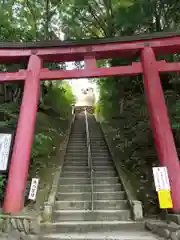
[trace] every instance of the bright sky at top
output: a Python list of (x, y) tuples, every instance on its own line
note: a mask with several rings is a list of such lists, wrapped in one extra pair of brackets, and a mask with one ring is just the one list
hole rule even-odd
[[(76, 96), (77, 96), (81, 94), (81, 89), (88, 88), (88, 87), (92, 87), (94, 89), (96, 100), (98, 97), (97, 87), (95, 83), (90, 83), (87, 78), (82, 78), (84, 79), (75, 79), (69, 80), (67, 81), (71, 84), (73, 92)], [(75, 69), (77, 67), (74, 64), (74, 62), (66, 62), (66, 69), (69, 70)], [(60, 39), (63, 40), (64, 40), (64, 35), (61, 31), (60, 33)]]

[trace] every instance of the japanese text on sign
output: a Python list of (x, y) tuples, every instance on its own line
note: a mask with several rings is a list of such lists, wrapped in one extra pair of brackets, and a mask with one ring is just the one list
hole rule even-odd
[(39, 179), (35, 178), (32, 178), (30, 190), (28, 199), (33, 200), (37, 199), (36, 198), (37, 191), (39, 182)]
[(4, 133), (2, 134), (1, 132), (0, 137), (0, 171), (4, 171), (7, 170), (8, 163), (10, 150), (12, 138), (12, 135), (10, 134)]
[(156, 191), (163, 190), (170, 190), (170, 186), (169, 181), (167, 169), (166, 167), (154, 167), (153, 170), (154, 179), (155, 183)]
[(159, 204), (160, 208), (165, 209), (174, 207), (173, 206), (171, 197), (170, 186), (168, 175), (168, 172), (166, 167), (154, 167), (153, 169), (153, 173), (155, 185), (156, 190), (158, 194)]

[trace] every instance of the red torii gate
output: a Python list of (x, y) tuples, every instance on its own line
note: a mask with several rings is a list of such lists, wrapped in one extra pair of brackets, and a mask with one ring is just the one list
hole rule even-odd
[[(167, 166), (171, 185), (173, 204), (173, 209), (176, 213), (180, 211), (180, 167), (176, 149), (169, 121), (160, 79), (159, 72), (180, 72), (180, 62), (167, 63), (166, 61), (156, 61), (156, 55), (180, 53), (180, 33), (155, 33), (157, 34), (129, 37), (123, 37), (120, 39), (105, 39), (83, 40), (79, 42), (57, 41), (50, 42), (22, 43), (0, 43), (0, 63), (11, 63), (28, 62), (28, 66), (27, 70), (21, 70), (18, 72), (8, 73), (0, 72), (0, 83), (20, 80), (25, 81), (24, 89), (24, 93), (22, 101), (11, 162), (3, 209), (7, 213), (16, 213), (20, 211), (24, 205), (24, 193), (27, 179), (31, 149), (32, 145), (40, 86), (40, 80), (56, 80), (76, 78), (109, 77), (107, 76), (124, 76), (140, 74), (144, 74), (144, 86), (154, 138), (159, 160), (162, 166)], [(139, 54), (141, 61), (128, 66), (121, 66), (106, 68), (96, 68), (96, 60), (101, 59), (128, 57)], [(44, 62), (49, 62), (80, 61), (85, 60), (85, 69), (81, 70), (58, 70), (52, 71), (42, 68)]]

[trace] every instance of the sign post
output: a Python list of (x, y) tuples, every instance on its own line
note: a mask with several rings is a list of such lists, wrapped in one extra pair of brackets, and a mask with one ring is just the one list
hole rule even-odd
[(155, 185), (156, 191), (158, 195), (159, 203), (159, 205), (161, 209), (165, 209), (166, 213), (166, 216), (168, 222), (168, 214), (167, 209), (169, 209), (173, 208), (173, 205), (171, 195), (170, 182), (169, 184), (168, 172), (166, 167), (153, 167), (153, 173)]
[(30, 190), (28, 198), (31, 200), (35, 201), (36, 200), (36, 196), (38, 188), (39, 180), (38, 178), (32, 178)]

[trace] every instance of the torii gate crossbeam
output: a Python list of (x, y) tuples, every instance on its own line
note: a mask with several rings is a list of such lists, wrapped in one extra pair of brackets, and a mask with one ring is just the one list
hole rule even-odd
[[(164, 61), (156, 61), (155, 55), (165, 54), (180, 53), (180, 33), (159, 33), (149, 36), (144, 36), (126, 37), (119, 39), (99, 39), (91, 41), (86, 40), (79, 42), (62, 42), (58, 41), (52, 42), (29, 43), (25, 44), (19, 43), (0, 43), (0, 63), (7, 63), (28, 62), (28, 69), (13, 73), (0, 73), (0, 82), (25, 81), (24, 91), (13, 151), (10, 168), (3, 209), (7, 213), (17, 213), (24, 207), (24, 194), (29, 167), (30, 155), (32, 144), (39, 95), (40, 81), (47, 80), (56, 80), (76, 78), (85, 78), (115, 76), (126, 76), (140, 74), (144, 74), (144, 86), (154, 138), (159, 160), (162, 166), (167, 166), (169, 175), (172, 194), (174, 212), (180, 212), (180, 167), (179, 162), (166, 107), (159, 74), (161, 72), (180, 72), (180, 63), (168, 63)], [(128, 66), (122, 66), (106, 68), (96, 68), (96, 60), (120, 57), (130, 57), (134, 55), (140, 55), (141, 61)], [(69, 71), (61, 70), (52, 71), (42, 68), (44, 62), (80, 61), (84, 60), (86, 64), (84, 70), (73, 70)]]

